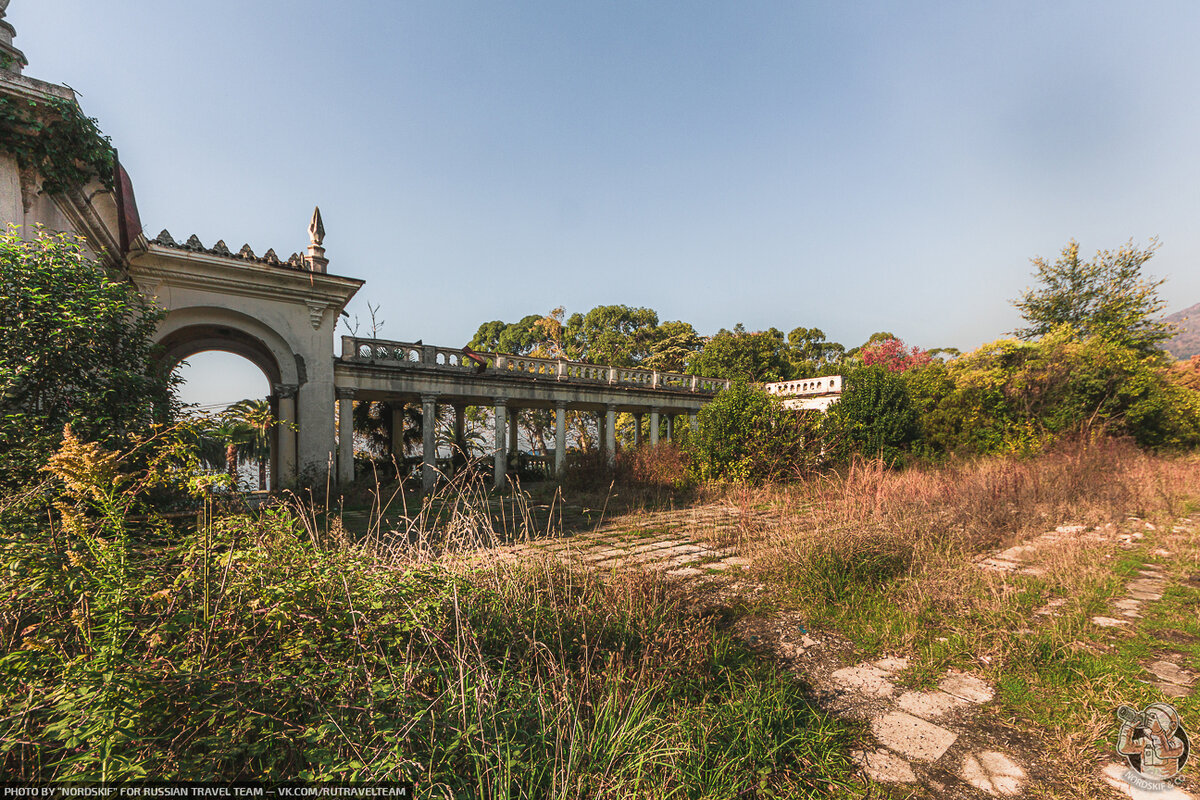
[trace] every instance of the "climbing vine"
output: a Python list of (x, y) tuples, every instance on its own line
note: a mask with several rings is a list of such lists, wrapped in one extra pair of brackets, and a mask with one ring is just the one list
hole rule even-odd
[(76, 104), (67, 100), (55, 99), (42, 102), (0, 98), (0, 149), (14, 156), (20, 167), (36, 169), (43, 177), (42, 191), (52, 195), (83, 186), (97, 178), (108, 190), (113, 187), (115, 155), (110, 139), (101, 133), (96, 120), (85, 116)]

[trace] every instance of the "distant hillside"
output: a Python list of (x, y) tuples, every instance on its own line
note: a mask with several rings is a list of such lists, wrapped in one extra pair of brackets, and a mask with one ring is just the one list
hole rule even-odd
[(1184, 360), (1196, 355), (1200, 355), (1200, 303), (1164, 317), (1164, 321), (1179, 325), (1180, 332), (1164, 344), (1164, 348), (1176, 359)]

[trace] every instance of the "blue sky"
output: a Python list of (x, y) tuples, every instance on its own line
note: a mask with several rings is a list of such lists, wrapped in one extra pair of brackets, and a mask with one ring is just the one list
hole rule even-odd
[(113, 140), (133, 178), (146, 229), (286, 254), (302, 249), (313, 204), (323, 208), (331, 270), (368, 281), (350, 310), (365, 320), (367, 302), (381, 306), (385, 337), (459, 345), (482, 323), (566, 306), (569, 313), (612, 302), (653, 307), (662, 319), (689, 320), (704, 335), (742, 321), (749, 329), (815, 327), (851, 348), (882, 329), (920, 346), (972, 348), (1019, 325), (1009, 301), (1030, 283), (1031, 256), (1053, 257), (1073, 237), (1088, 253), (1158, 236), (1162, 246), (1147, 268), (1161, 278), (1168, 312), (1199, 302), (1200, 106), (1195, 102), (1200, 5), (1181, 2), (726, 2), (404, 2), (255, 0), (166, 3), (147, 0), (14, 0), (8, 12), (35, 78), (70, 84)]

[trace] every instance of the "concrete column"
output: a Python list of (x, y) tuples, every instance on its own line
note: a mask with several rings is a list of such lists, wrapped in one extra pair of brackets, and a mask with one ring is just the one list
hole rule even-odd
[(643, 443), (642, 422), (644, 414), (639, 412), (634, 414), (635, 422), (635, 438), (634, 442), (636, 447), (641, 447)]
[(566, 414), (567, 408), (565, 402), (557, 402), (555, 408), (555, 462), (554, 467), (556, 476), (560, 475), (565, 462), (566, 442)]
[(507, 418), (507, 410), (505, 400), (498, 397), (495, 402), (494, 471), (494, 488), (499, 489), (504, 488), (506, 481), (507, 454), (506, 449), (507, 438), (505, 434), (505, 426)]
[(297, 456), (296, 433), (293, 429), (296, 419), (296, 394), (298, 389), (297, 385), (277, 385), (273, 388), (277, 398), (278, 409), (275, 430), (277, 449), (275, 461), (277, 473), (272, 475), (272, 488), (276, 490), (294, 487), (296, 480), (296, 460)]
[(689, 421), (689, 425), (690, 429), (693, 434), (698, 431), (698, 416), (696, 412), (692, 412), (688, 414)]
[(611, 465), (615, 463), (616, 452), (615, 429), (616, 429), (615, 418), (616, 415), (615, 406), (608, 404), (606, 412), (605, 438), (606, 444), (606, 452), (607, 462)]
[(651, 410), (650, 421), (650, 443), (652, 447), (657, 446), (659, 439), (659, 432), (660, 414), (659, 409), (655, 408)]
[(354, 479), (353, 416), (353, 402), (355, 395), (355, 389), (337, 388), (336, 392), (338, 407), (338, 427), (339, 431), (338, 444), (337, 474), (339, 485), (345, 487), (352, 483)]
[(510, 408), (509, 413), (509, 437), (508, 452), (515, 455), (519, 451), (518, 436), (518, 431), (519, 409), (515, 408)]
[(607, 448), (606, 417), (604, 413), (597, 413), (598, 450), (602, 454), (606, 454)]
[(675, 425), (676, 415), (672, 414), (668, 414), (666, 419), (667, 425), (667, 439), (670, 441), (674, 441), (675, 437)]
[(455, 447), (464, 459), (466, 454), (465, 406), (460, 404), (454, 406), (455, 414)]
[(394, 458), (398, 468), (402, 467), (404, 460), (404, 446), (403, 442), (404, 426), (404, 403), (398, 399), (391, 402), (392, 407), (391, 416), (391, 430), (390, 453)]
[(422, 406), (422, 426), (423, 440), (422, 463), (422, 486), (425, 491), (431, 491), (436, 483), (437, 476), (436, 451), (437, 395), (427, 394), (421, 396)]

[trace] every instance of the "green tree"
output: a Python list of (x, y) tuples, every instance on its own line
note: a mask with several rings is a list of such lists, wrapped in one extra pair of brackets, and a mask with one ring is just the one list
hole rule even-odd
[(276, 423), (270, 411), (270, 406), (267, 399), (244, 399), (227, 408), (226, 413), (242, 423), (241, 435), (236, 443), (238, 448), (237, 457), (238, 464), (255, 464), (258, 471), (259, 490), (267, 489), (266, 469), (271, 457), (271, 430)]
[(657, 326), (650, 335), (651, 341), (648, 354), (642, 362), (642, 367), (667, 372), (684, 372), (689, 358), (703, 348), (703, 341), (691, 324), (681, 321), (667, 321)]
[(0, 234), (0, 428), (0, 484), (29, 479), (61, 441), (64, 426), (70, 424), (79, 438), (116, 445), (129, 436), (145, 433), (157, 417), (171, 413), (170, 380), (152, 359), (152, 337), (161, 313), (147, 304), (128, 281), (112, 274), (85, 253), (82, 242), (71, 235), (34, 231), (30, 241), (24, 241), (15, 226)]
[(596, 306), (585, 314), (575, 313), (566, 320), (567, 357), (592, 363), (626, 367), (638, 366), (650, 353), (658, 323), (658, 315), (653, 309), (632, 307), (623, 305)]
[(831, 374), (835, 374), (840, 367), (845, 356), (845, 347), (839, 343), (827, 341), (825, 333), (819, 328), (796, 327), (788, 335), (787, 359), (792, 363), (792, 375), (799, 377), (813, 377)]
[(774, 328), (758, 332), (747, 332), (742, 324), (738, 323), (732, 331), (722, 329), (705, 343), (703, 349), (689, 358), (686, 371), (690, 374), (748, 382), (767, 382), (788, 379), (792, 373), (792, 366), (786, 354), (786, 347), (782, 332)]
[(1014, 332), (1019, 338), (1030, 340), (1044, 336), (1057, 327), (1065, 325), (1079, 338), (1098, 336), (1148, 356), (1158, 354), (1157, 344), (1174, 335), (1174, 327), (1155, 316), (1165, 307), (1157, 292), (1164, 280), (1144, 277), (1141, 270), (1159, 246), (1156, 240), (1142, 250), (1129, 241), (1115, 251), (1100, 251), (1089, 262), (1080, 259), (1078, 242), (1071, 240), (1052, 265), (1040, 257), (1032, 259), (1039, 288), (1026, 290), (1014, 303), (1028, 325)]

